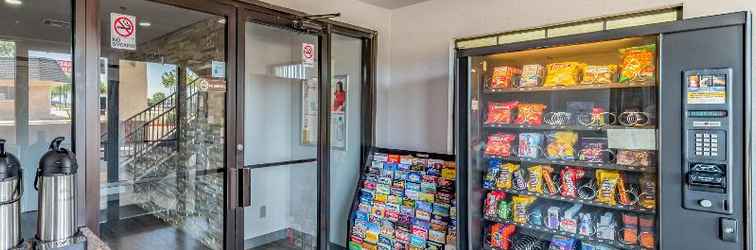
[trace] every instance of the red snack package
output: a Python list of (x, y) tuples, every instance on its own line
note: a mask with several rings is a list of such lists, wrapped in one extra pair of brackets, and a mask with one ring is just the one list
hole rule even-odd
[(500, 224), (498, 223), (491, 226), (489, 234), (489, 242), (490, 246), (498, 249), (502, 249), (506, 250), (510, 249), (510, 237), (514, 234), (516, 230), (516, 226), (513, 224)]
[(492, 89), (502, 89), (511, 88), (513, 84), (515, 76), (519, 76), (521, 74), (521, 70), (518, 68), (510, 66), (500, 66), (494, 68), (491, 82), (489, 88)]
[(518, 124), (525, 124), (535, 126), (541, 126), (543, 119), (543, 114), (547, 106), (543, 104), (527, 104), (523, 103), (518, 105), (518, 113), (515, 122)]
[(519, 102), (515, 101), (509, 102), (492, 102), (488, 103), (488, 109), (487, 118), (484, 124), (512, 124), (512, 117), (514, 109), (516, 108)]
[(577, 198), (577, 193), (579, 180), (585, 175), (585, 171), (583, 169), (574, 167), (566, 167), (561, 170), (561, 178), (562, 182), (561, 189), (561, 195), (564, 197)]
[(511, 156), (512, 152), (512, 143), (515, 138), (514, 134), (501, 133), (497, 133), (489, 136), (486, 145), (485, 154), (491, 156), (507, 157)]
[(496, 217), (497, 206), (501, 200), (505, 199), (507, 194), (501, 191), (490, 191), (486, 196), (486, 198), (484, 204), (484, 215), (488, 217)]

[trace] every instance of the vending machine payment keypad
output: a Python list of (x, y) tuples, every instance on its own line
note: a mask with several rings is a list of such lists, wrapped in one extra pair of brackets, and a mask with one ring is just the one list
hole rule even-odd
[(685, 71), (683, 75), (684, 88), (684, 107), (685, 111), (684, 120), (684, 144), (686, 149), (683, 170), (686, 176), (685, 187), (683, 188), (684, 208), (694, 210), (725, 214), (732, 214), (732, 192), (730, 183), (733, 177), (729, 175), (732, 165), (728, 150), (731, 140), (731, 133), (732, 123), (730, 113), (732, 103), (730, 93), (732, 77), (732, 68), (719, 68), (717, 69), (701, 69)]

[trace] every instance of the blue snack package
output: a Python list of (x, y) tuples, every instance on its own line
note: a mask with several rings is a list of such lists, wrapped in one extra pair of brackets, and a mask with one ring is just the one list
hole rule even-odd
[(578, 250), (577, 248), (578, 243), (576, 239), (563, 236), (559, 235), (554, 235), (552, 238), (549, 249), (558, 250)]
[(407, 180), (411, 182), (420, 183), (422, 179), (422, 174), (419, 173), (415, 171), (411, 171), (413, 172), (409, 172), (408, 175)]
[(417, 210), (421, 210), (429, 212), (432, 212), (433, 208), (432, 209), (432, 205), (430, 202), (420, 201), (416, 201), (416, 208)]
[(501, 161), (500, 159), (490, 159), (486, 174), (484, 177), (483, 184), (483, 188), (488, 189), (494, 189), (496, 186), (496, 181), (499, 174), (500, 169)]
[(411, 246), (424, 249), (426, 246), (426, 240), (420, 236), (412, 234), (410, 236), (410, 244)]
[(420, 192), (421, 190), (421, 184), (414, 182), (406, 182), (405, 184), (405, 188), (406, 190), (410, 190)]

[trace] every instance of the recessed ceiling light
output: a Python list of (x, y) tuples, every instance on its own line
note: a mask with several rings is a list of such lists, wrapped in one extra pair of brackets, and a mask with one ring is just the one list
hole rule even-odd
[(223, 24), (227, 23), (226, 22), (226, 19), (224, 18), (225, 19), (220, 19), (216, 22)]
[(147, 21), (140, 21), (139, 24), (139, 26), (144, 27), (150, 27), (151, 25), (151, 23)]
[(5, 0), (5, 3), (12, 5), (21, 5), (22, 3), (22, 1), (20, 0)]

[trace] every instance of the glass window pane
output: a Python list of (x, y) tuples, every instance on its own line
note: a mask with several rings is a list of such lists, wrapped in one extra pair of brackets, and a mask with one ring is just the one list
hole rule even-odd
[[(244, 249), (315, 249), (317, 233), (317, 182), (318, 108), (319, 104), (318, 85), (317, 36), (248, 22), (245, 30), (244, 123), (244, 165), (252, 169), (251, 206), (244, 209)], [(303, 50), (312, 51), (313, 61), (309, 62), (303, 61)]]
[[(225, 109), (226, 87), (225, 70), (226, 54), (226, 21), (223, 17), (143, 0), (102, 0), (100, 11), (102, 39), (100, 81), (100, 101), (102, 138), (101, 189), (101, 238), (114, 249), (221, 249), (223, 244)], [(126, 37), (135, 33), (135, 40), (131, 41)]]
[[(0, 139), (6, 140), (5, 149), (7, 153), (14, 154), (20, 161), (23, 172), (23, 195), (20, 203), (21, 225), (20, 236), (28, 241), (34, 238), (36, 231), (38, 193), (34, 188), (34, 178), (40, 157), (46, 152), (52, 139), (59, 136), (66, 137), (62, 147), (71, 148), (73, 84), (72, 75), (72, 39), (71, 19), (72, 11), (71, 1), (59, 0), (51, 0), (41, 4), (25, 1), (6, 1), (0, 4), (0, 57)], [(7, 209), (14, 209), (18, 205), (0, 206), (0, 212), (8, 216)], [(16, 238), (16, 235), (0, 235), (0, 239), (7, 237)], [(0, 250), (12, 247), (3, 245), (0, 241)], [(6, 201), (1, 194), (0, 202)]]

